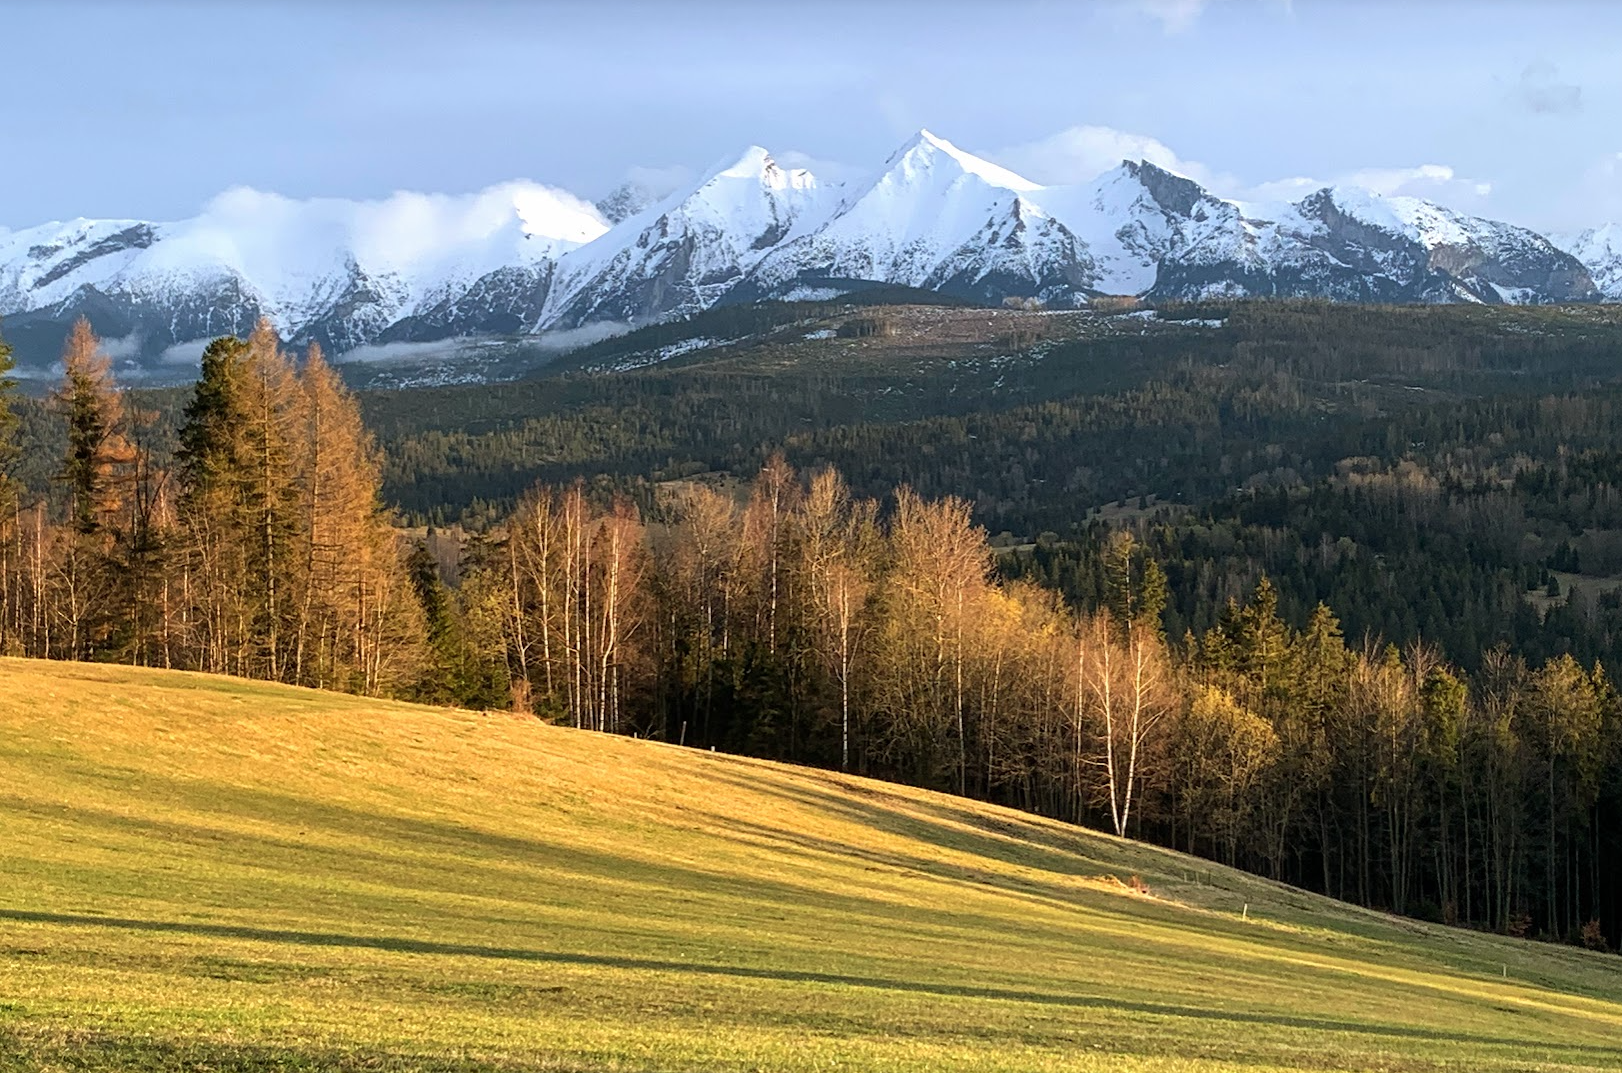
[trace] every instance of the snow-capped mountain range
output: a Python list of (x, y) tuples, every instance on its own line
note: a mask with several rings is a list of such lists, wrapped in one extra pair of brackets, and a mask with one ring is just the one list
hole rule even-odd
[(193, 219), (170, 223), (83, 219), (0, 233), (0, 318), (24, 361), (49, 362), (72, 318), (86, 314), (115, 354), (135, 369), (190, 365), (206, 340), (269, 316), (291, 341), (316, 340), (338, 355), (367, 345), (534, 333), (674, 318), (726, 301), (829, 296), (876, 282), (924, 288), (973, 299), (1039, 298), (1054, 306), (1083, 306), (1094, 297), (1312, 296), (1351, 301), (1533, 303), (1622, 300), (1622, 225), (1551, 239), (1521, 227), (1468, 216), (1429, 202), (1346, 187), (1326, 187), (1290, 204), (1258, 205), (1221, 199), (1192, 181), (1145, 162), (1126, 162), (1085, 185), (1042, 187), (925, 131), (913, 137), (863, 182), (827, 185), (805, 170), (783, 168), (758, 146), (669, 195), (628, 184), (596, 205), (554, 188), (518, 181), (462, 197), (402, 194), (380, 201), (294, 200), (248, 190), (226, 192)]

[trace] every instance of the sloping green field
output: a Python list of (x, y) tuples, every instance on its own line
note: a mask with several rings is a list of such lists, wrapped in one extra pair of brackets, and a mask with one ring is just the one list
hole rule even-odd
[(0, 660), (0, 1070), (835, 1070), (1622, 1069), (1622, 959), (1454, 931), (1370, 914), (1164, 851), (960, 800), (853, 778), (538, 725), (511, 715), (450, 712), (190, 674)]

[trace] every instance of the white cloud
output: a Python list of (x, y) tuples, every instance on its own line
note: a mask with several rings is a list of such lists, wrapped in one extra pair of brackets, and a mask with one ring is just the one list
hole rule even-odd
[[(1451, 167), (1434, 164), (1425, 164), (1416, 167), (1404, 168), (1366, 169), (1352, 173), (1350, 179), (1353, 184), (1365, 187), (1386, 196), (1395, 196), (1408, 193), (1415, 189), (1452, 185), (1459, 181)], [(1490, 192), (1490, 186), (1483, 189), (1477, 184), (1473, 187), (1477, 193)]]
[(628, 322), (600, 321), (587, 324), (577, 328), (546, 331), (534, 337), (534, 341), (541, 349), (562, 352), (579, 348), (629, 332), (634, 327)]
[(1361, 169), (1328, 178), (1298, 176), (1264, 182), (1227, 193), (1239, 200), (1250, 204), (1265, 205), (1297, 200), (1327, 186), (1347, 186), (1364, 188), (1386, 197), (1398, 196), (1422, 198), (1465, 212), (1483, 211), (1493, 188), (1489, 181), (1459, 176), (1451, 166), (1430, 163), (1411, 167)]
[(1482, 211), (1494, 188), (1490, 181), (1462, 176), (1446, 164), (1427, 163), (1409, 167), (1365, 168), (1326, 177), (1296, 176), (1251, 182), (1197, 161), (1186, 159), (1157, 138), (1099, 125), (1076, 125), (1044, 138), (988, 154), (991, 158), (1043, 185), (1084, 184), (1127, 160), (1142, 160), (1195, 181), (1217, 196), (1255, 206), (1259, 210), (1297, 200), (1327, 186), (1343, 185), (1366, 188), (1384, 196), (1413, 196), (1469, 212)]
[(452, 251), (478, 251), (516, 224), (528, 236), (583, 244), (608, 229), (595, 207), (564, 190), (515, 179), (471, 194), (453, 195), (400, 191), (381, 199), (291, 198), (246, 187), (231, 188), (210, 200), (199, 215), (174, 226), (164, 240), (147, 251), (144, 259), (156, 269), (183, 269), (201, 259), (226, 264), (249, 279), (317, 278), (334, 270), (333, 250), (348, 250), (371, 272), (409, 272), (446, 257)]
[(869, 173), (873, 169), (815, 156), (796, 149), (782, 152), (773, 152), (772, 157), (782, 167), (790, 169), (804, 169), (810, 171), (821, 184), (841, 184), (851, 182)]
[(373, 363), (403, 361), (442, 360), (451, 359), (466, 346), (460, 339), (429, 342), (397, 342), (382, 344), (368, 344), (353, 348), (337, 356), (334, 360), (342, 364), (359, 363)]
[[(1213, 6), (1215, 0), (1118, 0), (1118, 4), (1129, 12), (1158, 22), (1165, 34), (1180, 34), (1191, 30), (1205, 13)], [(1286, 18), (1294, 18), (1294, 0), (1254, 0), (1254, 6), (1270, 9), (1275, 13)]]
[(100, 340), (100, 351), (111, 361), (115, 363), (138, 356), (142, 348), (142, 334), (137, 331), (124, 336), (104, 338)]
[[(511, 344), (503, 340), (454, 337), (435, 341), (376, 343), (358, 346), (337, 356), (334, 360), (343, 364), (415, 363), (450, 362), (476, 357), (488, 350), (506, 350)], [(549, 331), (525, 337), (520, 345), (535, 347), (543, 351), (562, 352), (579, 348), (629, 331), (634, 326), (620, 322), (596, 322), (576, 329)]]
[(1134, 0), (1132, 6), (1145, 15), (1159, 22), (1166, 33), (1171, 34), (1182, 33), (1192, 28), (1208, 5), (1208, 0)]
[(1226, 180), (1200, 163), (1183, 159), (1157, 138), (1098, 125), (1076, 125), (1036, 141), (1010, 147), (988, 154), (994, 160), (1036, 182), (1046, 185), (1076, 184), (1086, 182), (1128, 160), (1143, 160), (1206, 185), (1221, 184)]
[(628, 169), (624, 178), (625, 183), (643, 190), (656, 199), (662, 199), (694, 181), (696, 176), (692, 168), (678, 164), (666, 166), (634, 166)]
[(199, 365), (201, 357), (210, 340), (200, 339), (173, 344), (164, 349), (159, 356), (159, 362), (166, 365)]

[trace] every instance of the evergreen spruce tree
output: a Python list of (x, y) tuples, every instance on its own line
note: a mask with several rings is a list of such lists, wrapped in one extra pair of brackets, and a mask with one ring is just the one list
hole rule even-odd
[(133, 477), (134, 451), (126, 436), (126, 421), (121, 399), (113, 383), (109, 362), (87, 320), (81, 317), (71, 328), (63, 353), (64, 380), (51, 397), (52, 409), (66, 422), (66, 452), (57, 477), (68, 489), (70, 534), (64, 551), (62, 608), (67, 628), (67, 655), (75, 659), (98, 657), (117, 646), (111, 640), (127, 617), (118, 597), (122, 574), (114, 556), (127, 520), (122, 516)]
[(102, 532), (113, 523), (122, 506), (134, 453), (126, 435), (126, 422), (122, 402), (114, 386), (109, 363), (87, 319), (80, 317), (72, 327), (63, 354), (63, 381), (51, 400), (67, 426), (67, 451), (58, 477), (67, 487), (70, 499), (70, 522), (78, 534), (89, 537)]
[(247, 467), (245, 432), (247, 421), (244, 383), (247, 346), (240, 338), (224, 337), (211, 342), (202, 354), (200, 376), (185, 408), (177, 455), (181, 522), (187, 533), (188, 552), (184, 580), (191, 608), (193, 663), (202, 670), (226, 673), (245, 673), (245, 617), (246, 525), (241, 506)]
[(425, 651), (420, 675), (410, 694), (421, 701), (478, 709), (502, 707), (509, 695), (504, 666), (492, 665), (471, 642), (465, 627), (466, 616), (456, 596), (441, 576), (438, 565), (426, 542), (416, 544), (407, 560), (407, 570), (422, 611)]
[(199, 379), (184, 410), (177, 457), (186, 503), (200, 506), (201, 498), (225, 491), (238, 477), (244, 465), (242, 435), (246, 420), (242, 385), (247, 344), (234, 337), (221, 337), (210, 342), (202, 354)]

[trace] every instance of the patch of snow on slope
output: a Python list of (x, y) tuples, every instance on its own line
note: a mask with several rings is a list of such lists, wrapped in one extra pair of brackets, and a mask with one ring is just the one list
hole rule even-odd
[(788, 302), (807, 302), (828, 301), (850, 293), (848, 289), (829, 287), (802, 286), (792, 288), (781, 295), (781, 300)]
[(1552, 236), (1555, 246), (1574, 256), (1586, 266), (1602, 294), (1609, 300), (1622, 300), (1622, 224), (1613, 223), (1582, 231), (1576, 234)]
[(637, 352), (600, 367), (603, 371), (623, 372), (655, 365), (673, 358), (707, 349), (726, 347), (741, 342), (742, 338), (723, 340), (706, 337), (695, 337), (649, 351)]
[(1460, 215), (1418, 198), (1399, 196), (1384, 196), (1369, 190), (1355, 187), (1337, 186), (1328, 189), (1335, 206), (1348, 215), (1389, 232), (1402, 235), (1428, 248), (1446, 245), (1465, 245), (1474, 237)]
[[(81, 218), (69, 221), (49, 223), (0, 235), (0, 313), (10, 313), (49, 305), (78, 286), (78, 279), (104, 289), (141, 254), (140, 242), (151, 242), (152, 226), (136, 220), (92, 220)], [(137, 241), (122, 241), (120, 236), (129, 236)]]

